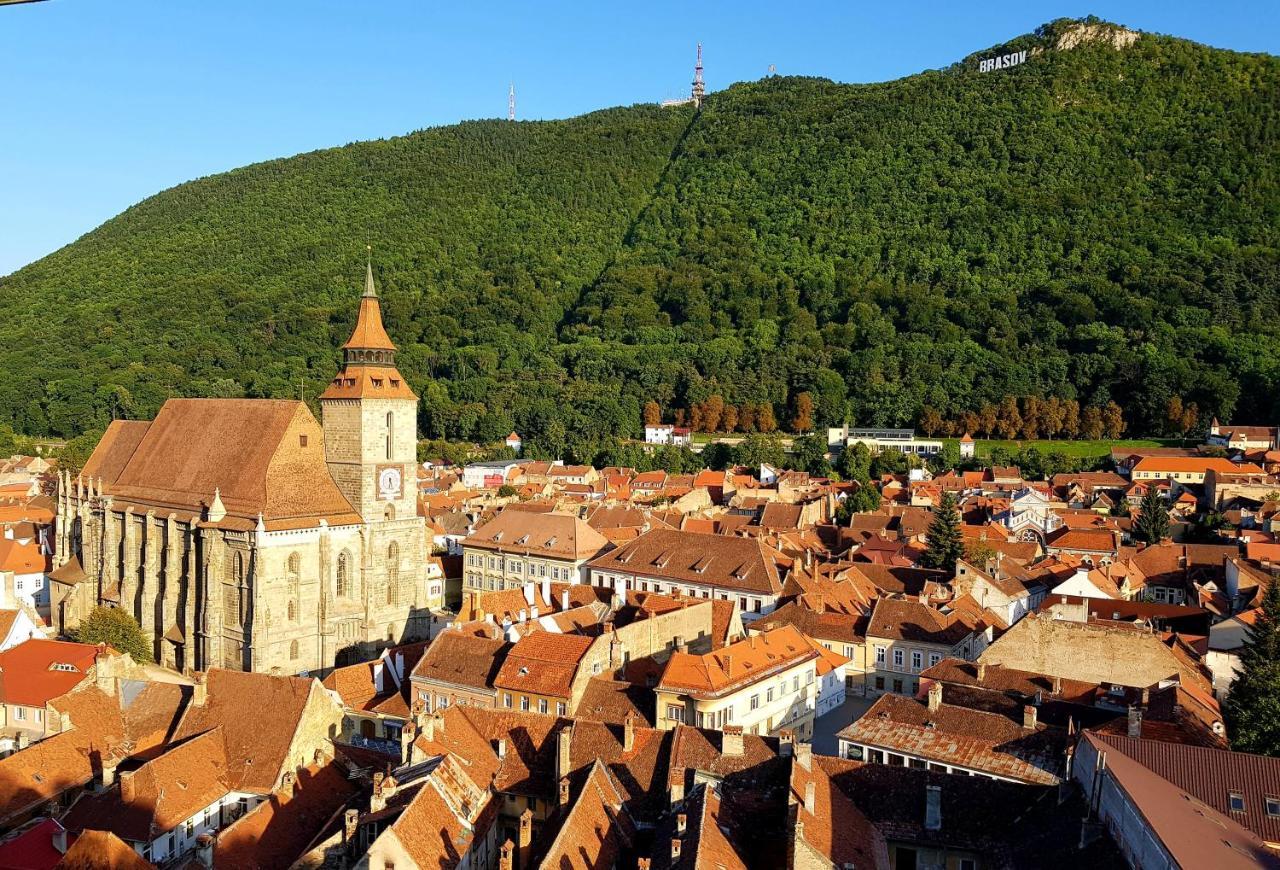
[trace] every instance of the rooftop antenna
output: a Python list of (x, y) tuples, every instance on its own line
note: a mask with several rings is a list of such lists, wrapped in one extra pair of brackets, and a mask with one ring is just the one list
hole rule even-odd
[(691, 99), (696, 108), (700, 109), (705, 90), (705, 86), (703, 77), (702, 46), (701, 41), (697, 45), (697, 53), (695, 69), (695, 75), (692, 86), (692, 92)]
[(508, 121), (516, 121), (516, 100), (514, 86), (514, 82), (512, 81), (509, 88), (508, 111)]

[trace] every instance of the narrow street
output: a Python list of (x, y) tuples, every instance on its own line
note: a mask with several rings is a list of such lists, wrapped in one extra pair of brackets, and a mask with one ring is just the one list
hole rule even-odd
[(819, 754), (834, 755), (838, 754), (838, 741), (835, 735), (841, 730), (864, 714), (874, 704), (875, 698), (864, 698), (860, 695), (850, 694), (842, 705), (816, 721), (812, 743), (813, 752)]

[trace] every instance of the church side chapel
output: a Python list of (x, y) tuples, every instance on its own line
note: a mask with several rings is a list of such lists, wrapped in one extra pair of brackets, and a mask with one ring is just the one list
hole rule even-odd
[(51, 578), (52, 615), (58, 632), (67, 633), (100, 603), (129, 610), (154, 639), (156, 661), (184, 672), (220, 667), (246, 671), (315, 672), (372, 656), (379, 647), (428, 637), (432, 613), (443, 607), (443, 582), (427, 579), (428, 542), (424, 520), (417, 515), (415, 485), (417, 397), (394, 366), (396, 349), (385, 330), (370, 264), (353, 334), (343, 347), (343, 366), (320, 397), (321, 423), (302, 401), (246, 399), (170, 399), (152, 421), (113, 421), (78, 476), (61, 475), (57, 503), (57, 554)]

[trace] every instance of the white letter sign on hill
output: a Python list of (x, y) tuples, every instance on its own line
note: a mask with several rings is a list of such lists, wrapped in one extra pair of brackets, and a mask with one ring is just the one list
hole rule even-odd
[(1018, 52), (981, 60), (979, 66), (979, 71), (984, 73), (989, 71), (1008, 68), (1025, 62), (1027, 54), (1026, 49)]

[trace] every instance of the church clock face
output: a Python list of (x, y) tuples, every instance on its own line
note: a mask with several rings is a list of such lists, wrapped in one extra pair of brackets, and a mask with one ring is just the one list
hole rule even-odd
[(400, 498), (402, 491), (402, 472), (398, 466), (385, 466), (378, 469), (378, 491), (380, 500), (394, 500)]

